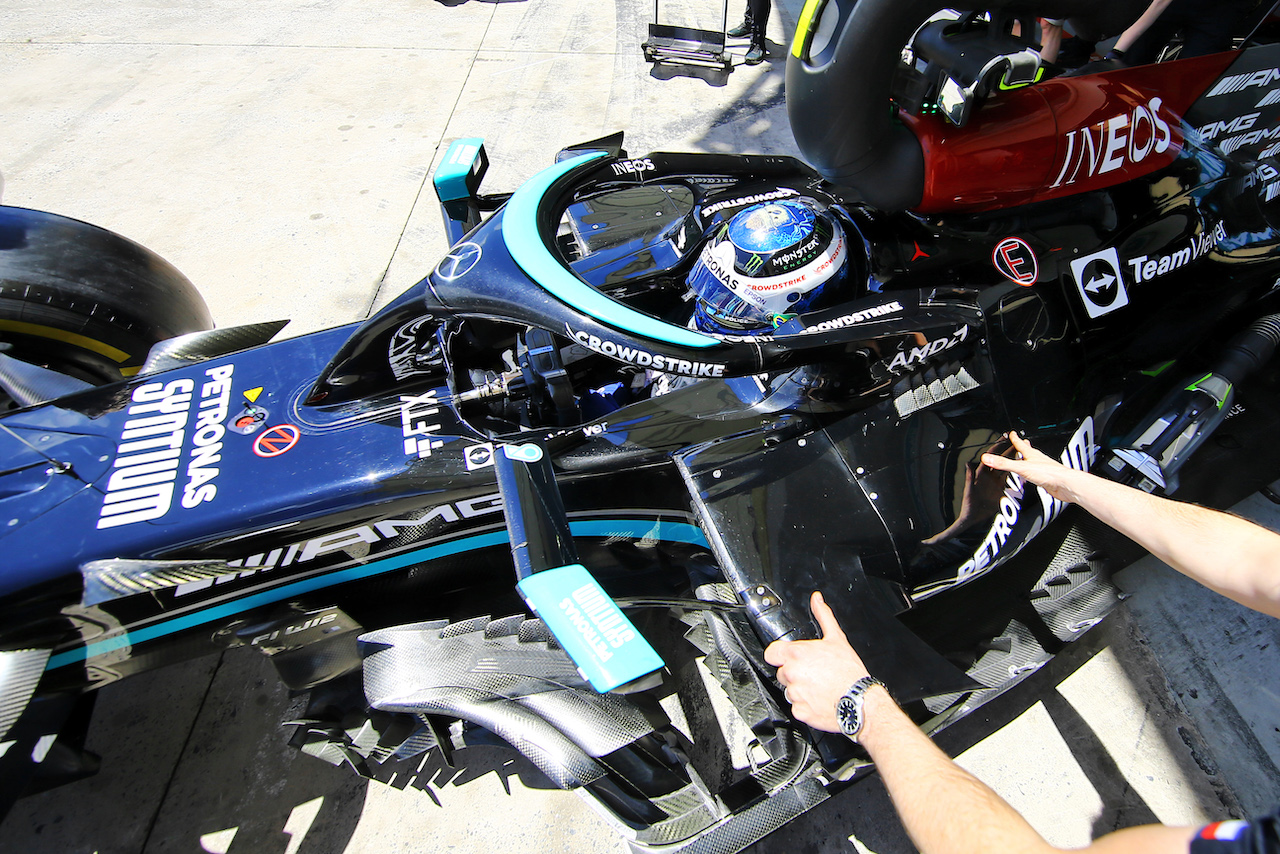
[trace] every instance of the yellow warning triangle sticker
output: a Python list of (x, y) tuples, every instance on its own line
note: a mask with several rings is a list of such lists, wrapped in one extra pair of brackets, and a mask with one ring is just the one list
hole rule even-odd
[(256, 388), (245, 391), (244, 396), (250, 403), (254, 403), (263, 391), (263, 387), (256, 387)]

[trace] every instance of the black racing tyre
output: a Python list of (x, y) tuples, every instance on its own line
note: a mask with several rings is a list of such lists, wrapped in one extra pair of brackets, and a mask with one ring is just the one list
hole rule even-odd
[(202, 297), (186, 277), (158, 255), (136, 243), (104, 229), (63, 216), (21, 208), (0, 206), (0, 341), (10, 345), (7, 355), (99, 385), (127, 378), (138, 372), (153, 344), (178, 335), (213, 328), (212, 318)]

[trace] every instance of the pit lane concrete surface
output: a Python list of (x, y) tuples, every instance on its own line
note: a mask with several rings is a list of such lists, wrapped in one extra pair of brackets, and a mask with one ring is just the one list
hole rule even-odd
[[(280, 0), (276, 2), (148, 0), (29, 2), (0, 0), (0, 163), (6, 204), (50, 210), (102, 225), (149, 246), (185, 272), (206, 296), (219, 326), (290, 317), (292, 335), (362, 318), (422, 277), (447, 248), (428, 177), (451, 139), (485, 136), (492, 165), (485, 191), (512, 190), (569, 144), (624, 129), (633, 155), (653, 150), (795, 153), (782, 99), (783, 57), (802, 2), (777, 0), (770, 28), (771, 62), (727, 73), (649, 66), (639, 52), (654, 8), (647, 0), (382, 0)], [(104, 757), (98, 776), (20, 802), (0, 827), (0, 851), (46, 854), (137, 852), (411, 852), (508, 850), (582, 852), (616, 849), (616, 836), (575, 795), (552, 790), (531, 766), (496, 748), (470, 748), (451, 770), (436, 759), (390, 770), (373, 783), (290, 750), (279, 724), (297, 710), (264, 657), (240, 649), (127, 681), (102, 690), (88, 746)], [(1223, 601), (1148, 558), (1119, 576), (1132, 597), (1105, 623), (1013, 691), (947, 730), (940, 742), (1017, 807), (1055, 844), (1075, 846), (1114, 828), (1151, 821), (1194, 823), (1263, 809), (1280, 799), (1280, 731), (1276, 725), (1280, 624)], [(911, 852), (877, 777), (858, 783), (751, 849), (758, 852)], [(719, 26), (723, 9), (707, 0), (676, 0), (659, 8), (665, 22)], [(1280, 528), (1275, 506), (1255, 496), (1240, 511)]]

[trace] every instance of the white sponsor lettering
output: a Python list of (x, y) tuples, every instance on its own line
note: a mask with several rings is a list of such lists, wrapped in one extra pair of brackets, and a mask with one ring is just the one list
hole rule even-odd
[(234, 365), (226, 365), (205, 370), (209, 380), (201, 386), (201, 402), (198, 410), (195, 431), (192, 438), (192, 452), (187, 468), (188, 481), (184, 488), (182, 506), (189, 509), (216, 497), (217, 486), (214, 482), (221, 471), (218, 466), (228, 411)]
[(819, 245), (822, 235), (815, 233), (809, 240), (791, 251), (774, 256), (771, 260), (775, 266), (775, 270), (779, 266), (787, 265), (792, 263), (817, 249)]
[(1255, 105), (1255, 109), (1274, 104), (1280, 102), (1280, 88), (1276, 88), (1267, 92)]
[(595, 586), (590, 584), (582, 586), (560, 602), (560, 607), (602, 662), (609, 660), (614, 653), (610, 649), (616, 650), (636, 637), (628, 622), (614, 603)]
[[(453, 524), (463, 520), (502, 512), (502, 505), (500, 492), (433, 507), (414, 519), (388, 519), (331, 533), (228, 562), (233, 570), (226, 575), (185, 583), (175, 588), (175, 596), (184, 596), (240, 578), (313, 560), (337, 552), (367, 556), (368, 546), (399, 539), (402, 528), (418, 530), (433, 522)], [(417, 544), (422, 537), (413, 535), (407, 545)]]
[(1257, 169), (1247, 175), (1243, 181), (1242, 185), (1242, 189), (1248, 189), (1260, 183), (1264, 183), (1272, 180), (1280, 176), (1280, 171), (1267, 164), (1260, 164)]
[[(1073, 435), (1060, 457), (1060, 461), (1068, 467), (1080, 471), (1089, 471), (1095, 461), (1097, 449), (1095, 442), (1094, 424), (1092, 416), (1087, 416)], [(1065, 502), (1055, 498), (1041, 486), (1036, 487), (1044, 511), (1042, 523), (1042, 527), (1049, 524), (1061, 513), (1065, 506)]]
[(709, 216), (721, 210), (761, 202), (769, 201), (797, 195), (796, 191), (789, 188), (781, 188), (775, 191), (747, 196), (715, 203), (704, 208), (702, 212), (704, 216)]
[(595, 628), (603, 634), (612, 648), (617, 649), (636, 637), (625, 618), (612, 600), (605, 595), (597, 586), (588, 584), (582, 586), (571, 594), (574, 601), (583, 608), (583, 613), (594, 622)]
[(1007, 478), (1004, 493), (1000, 500), (997, 514), (985, 538), (972, 557), (961, 566), (956, 580), (962, 581), (982, 573), (990, 567), (1009, 538), (1012, 528), (1018, 521), (1024, 492), (1023, 481), (1019, 475), (1009, 474)]
[(863, 310), (831, 320), (820, 322), (805, 328), (804, 333), (810, 333), (825, 332), (843, 328), (876, 318), (902, 311), (902, 306), (899, 302), (895, 301)]
[(825, 252), (813, 261), (808, 269), (796, 274), (785, 274), (773, 277), (749, 278), (745, 280), (749, 289), (759, 294), (763, 294), (786, 290), (798, 290), (802, 293), (808, 289), (803, 287), (812, 279), (819, 279), (825, 273), (843, 263), (845, 256), (845, 241), (842, 235), (828, 247)]
[(614, 603), (595, 586), (589, 584), (582, 586), (560, 602), (559, 606), (593, 652), (604, 662), (612, 658), (614, 651), (636, 637), (628, 622)]
[[(97, 528), (104, 529), (157, 519), (167, 514), (172, 507), (178, 473), (191, 419), (196, 381), (185, 377), (174, 381), (146, 383), (133, 390), (111, 475), (108, 481)], [(195, 421), (180, 504), (188, 510), (216, 497), (222, 441), (226, 431), (234, 364), (206, 369), (207, 381), (200, 385), (199, 404), (194, 407)]]
[(900, 368), (906, 369), (954, 346), (967, 338), (967, 326), (961, 326), (950, 337), (935, 340), (918, 347), (900, 350), (893, 358), (889, 364), (889, 370)]
[(614, 654), (607, 646), (589, 620), (571, 598), (564, 598), (560, 604), (560, 608), (582, 637), (586, 644), (595, 654), (601, 662), (607, 662)]
[(1229, 154), (1244, 146), (1253, 145), (1265, 141), (1272, 141), (1280, 139), (1280, 124), (1279, 126), (1269, 129), (1261, 129), (1227, 139), (1219, 143), (1219, 148), (1225, 153)]
[(185, 379), (148, 383), (134, 389), (120, 441), (97, 524), (100, 530), (161, 518), (170, 510), (195, 384), (193, 380)]
[(1152, 153), (1160, 154), (1168, 150), (1172, 143), (1172, 131), (1167, 121), (1160, 117), (1162, 98), (1154, 97), (1146, 104), (1135, 107), (1130, 113), (1117, 115), (1091, 125), (1068, 132), (1064, 138), (1064, 153), (1061, 168), (1050, 188), (1072, 184), (1082, 177), (1087, 179), (1140, 163)]
[(595, 352), (655, 370), (700, 378), (725, 377), (726, 365), (688, 360), (652, 353), (600, 338), (582, 331), (568, 330), (570, 336), (580, 344)]
[(439, 403), (436, 390), (432, 389), (424, 394), (415, 396), (400, 395), (400, 416), (405, 454), (422, 458), (429, 457), (434, 449), (442, 447), (444, 441), (434, 438), (434, 434), (442, 429), (442, 424), (428, 419), (439, 412)]
[[(750, 335), (716, 334), (717, 337), (724, 341), (731, 343), (755, 343), (772, 342), (778, 338), (770, 334)], [(808, 330), (801, 330), (803, 332)]]
[(615, 175), (634, 174), (638, 174), (647, 171), (655, 171), (656, 167), (650, 158), (644, 158), (614, 162), (611, 166)]
[(715, 277), (722, 282), (739, 297), (761, 309), (769, 310), (772, 299), (774, 311), (780, 307), (777, 296), (765, 297), (780, 292), (795, 292), (803, 294), (813, 286), (807, 284), (815, 279), (820, 283), (822, 275), (843, 264), (846, 256), (846, 241), (841, 235), (802, 270), (769, 277), (743, 277), (734, 268), (734, 249), (730, 243), (710, 244), (703, 251), (700, 260)]
[(1225, 133), (1238, 133), (1249, 130), (1253, 127), (1260, 115), (1259, 111), (1241, 116), (1237, 116), (1229, 121), (1224, 120), (1212, 122), (1197, 129), (1200, 134), (1207, 140), (1212, 140)]
[(1280, 67), (1234, 75), (1221, 79), (1204, 97), (1208, 98), (1240, 91), (1249, 88), (1266, 86), (1280, 79)]
[(1225, 228), (1220, 222), (1214, 229), (1192, 237), (1184, 247), (1168, 254), (1159, 256), (1139, 256), (1127, 261), (1132, 273), (1134, 283), (1140, 283), (1164, 275), (1185, 265), (1198, 258), (1213, 247), (1217, 242), (1225, 239)]
[[(986, 537), (970, 559), (959, 567), (957, 581), (964, 581), (983, 573), (994, 566), (1019, 519), (1024, 495), (1025, 483), (1019, 475), (1009, 473), (997, 514)], [(1060, 456), (1060, 461), (1068, 467), (1087, 472), (1095, 460), (1097, 448), (1094, 439), (1094, 420), (1089, 416), (1084, 419)], [(1043, 513), (1017, 546), (1003, 556), (1012, 556), (1061, 513), (1065, 505), (1042, 488), (1036, 486)]]
[[(743, 299), (761, 309), (765, 308), (765, 300), (758, 292), (753, 280), (739, 276), (734, 269), (734, 248), (729, 242), (718, 244), (709, 244), (702, 252), (700, 260), (716, 278)], [(769, 283), (790, 279), (792, 284), (804, 278), (784, 275), (766, 280), (759, 280)]]

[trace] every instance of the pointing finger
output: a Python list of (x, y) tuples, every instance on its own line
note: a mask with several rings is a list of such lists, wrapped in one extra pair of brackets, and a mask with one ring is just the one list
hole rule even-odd
[(989, 468), (1006, 471), (1013, 470), (1015, 461), (1005, 457), (989, 453), (984, 453), (981, 458), (983, 464)]

